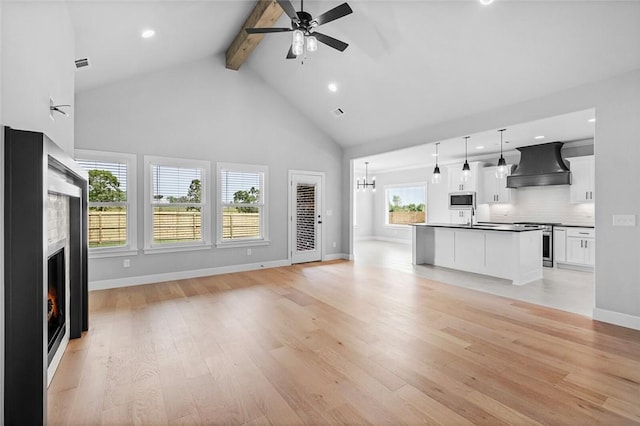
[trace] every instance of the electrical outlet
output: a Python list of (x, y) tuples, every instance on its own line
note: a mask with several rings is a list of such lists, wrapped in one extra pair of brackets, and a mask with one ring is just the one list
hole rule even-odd
[(129, 268), (130, 266), (130, 259), (124, 259), (123, 263), (123, 267), (125, 268)]
[(618, 214), (620, 215), (614, 215), (612, 216), (613, 220), (613, 226), (622, 226), (635, 227), (636, 225), (636, 219), (635, 215), (622, 215)]
[(252, 255), (252, 250), (253, 249), (249, 248), (247, 250), (247, 255), (250, 256)]

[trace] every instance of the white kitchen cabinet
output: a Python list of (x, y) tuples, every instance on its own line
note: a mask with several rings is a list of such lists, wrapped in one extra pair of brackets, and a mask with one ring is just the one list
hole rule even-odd
[(450, 210), (450, 223), (455, 224), (468, 224), (471, 219), (471, 211), (469, 210)]
[(554, 262), (556, 263), (560, 262), (561, 263), (566, 262), (566, 254), (567, 250), (566, 246), (567, 242), (566, 235), (566, 228), (562, 227), (553, 227), (553, 244)]
[(572, 183), (570, 187), (570, 203), (594, 203), (595, 188), (595, 166), (594, 155), (589, 156), (566, 158), (570, 163), (570, 168), (572, 176)]
[(479, 175), (480, 171), (484, 165), (484, 163), (478, 162), (471, 162), (469, 163), (471, 174), (466, 182), (462, 182), (462, 170), (463, 164), (459, 164), (448, 166), (448, 184), (449, 192), (472, 191), (478, 192), (481, 187), (482, 177)]
[(593, 267), (595, 264), (595, 233), (594, 229), (588, 228), (567, 228), (566, 249), (566, 263), (572, 264), (580, 266)]
[(479, 203), (488, 203), (492, 204), (501, 203), (509, 203), (511, 198), (511, 189), (507, 187), (507, 175), (511, 175), (512, 165), (507, 165), (507, 174), (502, 178), (497, 178), (495, 174), (497, 167), (489, 167), (481, 169), (483, 176), (482, 182), (483, 182), (482, 190), (480, 196)]

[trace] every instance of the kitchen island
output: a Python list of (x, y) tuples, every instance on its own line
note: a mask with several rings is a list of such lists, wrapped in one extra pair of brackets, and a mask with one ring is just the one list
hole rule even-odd
[(473, 226), (452, 224), (412, 224), (412, 261), (414, 265), (426, 264), (444, 267), (511, 280), (514, 285), (521, 285), (543, 278), (542, 253), (542, 226), (533, 225), (483, 224)]

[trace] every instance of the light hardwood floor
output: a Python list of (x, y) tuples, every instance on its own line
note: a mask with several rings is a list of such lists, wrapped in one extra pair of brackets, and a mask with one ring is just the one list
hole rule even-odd
[(592, 321), (586, 317), (445, 284), (400, 271), (342, 261), (334, 261), (91, 292), (90, 332), (71, 342), (48, 392), (49, 424), (337, 424), (490, 424), (532, 424), (607, 425), (640, 424), (640, 332)]

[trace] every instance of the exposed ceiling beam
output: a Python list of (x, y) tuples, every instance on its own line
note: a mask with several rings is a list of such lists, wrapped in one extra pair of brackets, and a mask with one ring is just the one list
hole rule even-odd
[(283, 10), (275, 0), (258, 0), (257, 4), (246, 20), (238, 33), (226, 52), (226, 68), (234, 70), (238, 70), (242, 64), (246, 61), (251, 53), (264, 37), (264, 34), (254, 34), (250, 35), (246, 33), (245, 28), (262, 27), (272, 27), (282, 14)]

